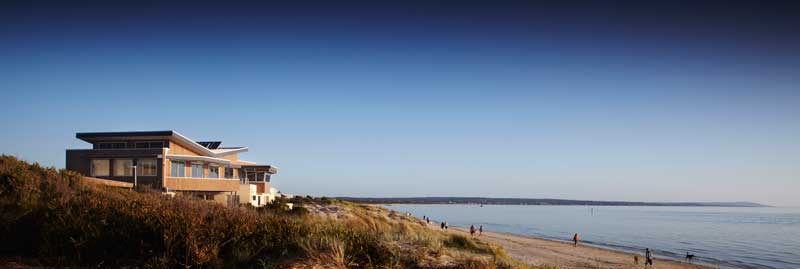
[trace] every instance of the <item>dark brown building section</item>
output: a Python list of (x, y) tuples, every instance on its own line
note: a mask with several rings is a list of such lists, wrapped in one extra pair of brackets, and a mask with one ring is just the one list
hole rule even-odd
[(163, 157), (158, 159), (158, 155), (162, 154), (162, 149), (79, 149), (66, 151), (66, 169), (80, 173), (86, 176), (91, 176), (91, 159), (109, 159), (110, 171), (109, 176), (98, 176), (98, 178), (108, 179), (133, 183), (135, 176), (114, 176), (113, 169), (114, 159), (135, 159), (139, 158), (156, 159), (157, 167), (156, 176), (137, 176), (138, 183), (143, 186), (149, 186), (156, 189), (160, 189), (163, 181), (163, 167), (162, 163)]

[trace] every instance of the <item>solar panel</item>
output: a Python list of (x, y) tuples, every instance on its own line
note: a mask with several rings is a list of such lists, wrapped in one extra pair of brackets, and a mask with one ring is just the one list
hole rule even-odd
[(200, 142), (196, 142), (199, 144), (209, 149), (216, 149), (220, 146), (221, 142), (222, 141), (204, 141)]

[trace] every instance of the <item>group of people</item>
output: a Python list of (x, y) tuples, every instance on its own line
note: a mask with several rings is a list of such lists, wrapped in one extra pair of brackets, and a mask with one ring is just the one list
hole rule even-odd
[[(482, 235), (483, 231), (483, 225), (479, 225), (477, 228), (474, 224), (470, 226), (470, 235), (474, 237), (477, 232), (478, 236)], [(449, 226), (448, 222), (447, 221), (444, 221), (440, 222), (440, 229), (446, 231), (448, 230)], [(432, 220), (428, 217), (424, 215), (422, 219), (428, 224), (430, 224)]]
[(482, 235), (483, 229), (483, 225), (480, 225), (478, 229), (476, 231), (476, 228), (474, 224), (470, 226), (470, 234), (473, 238), (474, 236), (477, 231), (479, 236)]

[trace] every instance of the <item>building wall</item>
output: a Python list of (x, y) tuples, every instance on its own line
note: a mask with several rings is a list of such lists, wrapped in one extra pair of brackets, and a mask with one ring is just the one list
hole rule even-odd
[(201, 153), (193, 150), (183, 146), (178, 143), (171, 141), (169, 143), (169, 154), (180, 155), (201, 156), (205, 156)]
[[(113, 170), (114, 168), (114, 159), (156, 159), (157, 169), (156, 176), (137, 176), (138, 184), (148, 186), (158, 189), (162, 186), (162, 176), (164, 168), (162, 164), (163, 155), (162, 156), (163, 149), (102, 149), (98, 150), (92, 149), (79, 149), (75, 150), (66, 150), (66, 169), (72, 171), (79, 173), (85, 176), (93, 176), (91, 173), (91, 159), (109, 159), (109, 176), (96, 176), (94, 177), (134, 183), (134, 176), (114, 176)], [(157, 158), (160, 154), (162, 158)]]

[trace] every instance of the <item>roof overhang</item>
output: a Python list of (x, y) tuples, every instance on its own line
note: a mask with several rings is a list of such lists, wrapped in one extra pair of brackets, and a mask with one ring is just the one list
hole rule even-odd
[(246, 152), (248, 149), (247, 147), (231, 148), (218, 149), (212, 150), (199, 144), (174, 130), (167, 131), (143, 131), (121, 132), (99, 132), (77, 133), (75, 137), (89, 143), (107, 140), (146, 140), (165, 139), (173, 141), (204, 155), (212, 157), (220, 157), (242, 152)]
[(275, 174), (278, 172), (278, 168), (274, 166), (266, 165), (241, 165), (241, 168), (249, 172), (265, 172), (269, 174)]

